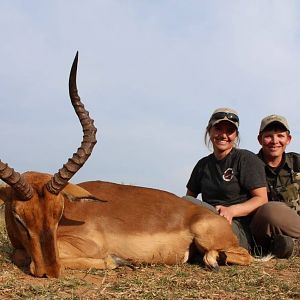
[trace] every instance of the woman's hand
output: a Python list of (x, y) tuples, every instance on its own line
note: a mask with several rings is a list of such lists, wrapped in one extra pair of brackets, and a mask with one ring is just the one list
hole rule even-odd
[(218, 205), (215, 207), (218, 212), (220, 216), (222, 216), (226, 218), (231, 225), (232, 221), (232, 220), (235, 215), (234, 214), (234, 208), (232, 206), (228, 207), (222, 206), (223, 205)]
[(252, 213), (259, 207), (268, 202), (267, 196), (267, 192), (266, 187), (263, 187), (261, 188), (254, 189), (250, 191), (252, 198), (242, 203), (232, 205), (232, 206), (227, 207), (220, 205), (218, 205), (215, 207), (219, 214), (227, 219), (231, 225), (233, 217), (239, 217), (246, 216)]

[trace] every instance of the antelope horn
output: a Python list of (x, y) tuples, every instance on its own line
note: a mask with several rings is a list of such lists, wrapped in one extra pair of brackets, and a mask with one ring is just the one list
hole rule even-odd
[(3, 181), (9, 185), (18, 193), (19, 197), (23, 200), (29, 200), (33, 195), (33, 190), (29, 183), (22, 177), (20, 173), (16, 172), (13, 168), (11, 168), (6, 164), (1, 161), (0, 162), (0, 177)]
[(71, 101), (75, 111), (80, 121), (83, 131), (83, 139), (81, 145), (73, 155), (63, 167), (55, 174), (53, 176), (50, 181), (46, 183), (46, 187), (50, 193), (57, 194), (66, 186), (68, 182), (72, 177), (84, 164), (92, 153), (93, 148), (96, 143), (96, 133), (97, 129), (94, 125), (94, 121), (90, 117), (88, 112), (85, 108), (79, 97), (76, 82), (76, 78), (78, 58), (78, 52), (77, 52), (71, 68), (69, 80), (69, 92)]

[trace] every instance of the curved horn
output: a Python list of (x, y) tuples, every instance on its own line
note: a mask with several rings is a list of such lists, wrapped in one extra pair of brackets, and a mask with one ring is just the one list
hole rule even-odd
[(79, 97), (76, 82), (76, 78), (78, 58), (78, 53), (77, 51), (71, 70), (69, 80), (69, 92), (71, 101), (75, 111), (79, 119), (84, 133), (82, 142), (81, 147), (77, 149), (77, 151), (68, 161), (51, 179), (46, 185), (49, 192), (53, 194), (57, 194), (66, 186), (68, 182), (77, 171), (82, 167), (89, 157), (92, 152), (93, 148), (96, 143), (96, 133), (97, 129), (94, 125), (94, 121), (90, 117), (88, 111), (84, 107)]
[(33, 193), (33, 190), (31, 186), (25, 180), (21, 175), (21, 174), (17, 172), (6, 164), (1, 161), (0, 162), (0, 178), (14, 189), (22, 200), (28, 200), (32, 197)]

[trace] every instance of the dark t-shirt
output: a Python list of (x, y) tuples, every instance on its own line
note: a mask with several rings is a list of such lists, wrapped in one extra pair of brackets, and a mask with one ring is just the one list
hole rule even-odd
[(187, 185), (188, 190), (196, 194), (202, 194), (202, 200), (214, 206), (219, 205), (229, 206), (235, 204), (244, 202), (251, 198), (250, 191), (254, 189), (266, 186), (266, 182), (264, 164), (255, 154), (247, 150), (234, 148), (223, 160), (217, 160), (213, 154), (203, 158), (197, 163), (193, 170)]

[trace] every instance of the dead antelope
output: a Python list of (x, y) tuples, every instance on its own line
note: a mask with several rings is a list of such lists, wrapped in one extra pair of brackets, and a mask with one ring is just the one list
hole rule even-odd
[(248, 265), (253, 259), (244, 248), (239, 247), (238, 241), (226, 219), (204, 208), (184, 200), (173, 194), (160, 190), (96, 181), (87, 182), (75, 185), (68, 182), (84, 164), (90, 155), (96, 142), (96, 129), (93, 122), (77, 94), (76, 79), (78, 55), (77, 53), (70, 72), (69, 89), (71, 101), (83, 129), (83, 138), (80, 148), (56, 174), (52, 175), (35, 172), (20, 174), (6, 164), (0, 161), (0, 178), (8, 184), (0, 190), (0, 197), (5, 203), (5, 215), (7, 231), (14, 250), (11, 260), (19, 266), (29, 265), (30, 274), (40, 277), (60, 277), (63, 267), (80, 269), (95, 268), (103, 269), (108, 268), (113, 269), (127, 262), (132, 264), (145, 263), (177, 264), (186, 262), (194, 251), (202, 254), (205, 265), (214, 269), (218, 268), (218, 262)]

